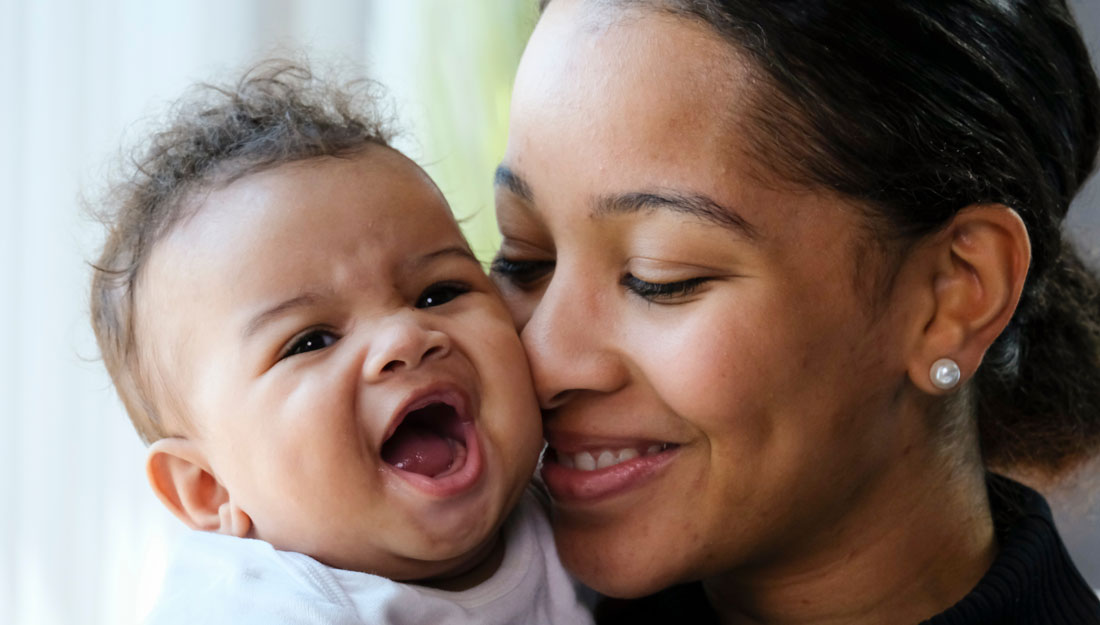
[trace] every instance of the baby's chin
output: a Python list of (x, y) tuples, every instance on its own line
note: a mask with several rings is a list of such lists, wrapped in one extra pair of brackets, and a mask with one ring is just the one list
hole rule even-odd
[(350, 520), (334, 524), (331, 520), (312, 529), (306, 543), (295, 541), (282, 542), (268, 539), (276, 548), (304, 553), (332, 568), (370, 573), (398, 581), (432, 584), (461, 576), (480, 567), (500, 542), (506, 520), (527, 483), (517, 476), (513, 484), (489, 479), (482, 487), (482, 491), (464, 502), (433, 502), (425, 507), (413, 506), (410, 513), (387, 524), (383, 532), (374, 518), (364, 518), (358, 524)]
[(512, 447), (507, 455), (497, 444), (496, 437), (467, 423), (445, 432), (453, 440), (461, 437), (463, 444), (449, 443), (462, 451), (430, 471), (418, 472), (427, 467), (404, 462), (398, 468), (389, 460), (424, 455), (419, 447), (438, 446), (431, 438), (431, 432), (415, 431), (394, 436), (404, 438), (382, 453), (385, 464), (368, 473), (384, 487), (355, 489), (342, 493), (340, 505), (328, 507), (335, 513), (319, 519), (315, 507), (290, 524), (287, 514), (275, 514), (271, 524), (256, 524), (274, 531), (256, 536), (283, 550), (301, 552), (333, 568), (375, 574), (392, 580), (444, 586), (484, 573), (485, 563), (494, 559), (507, 520), (529, 484), (537, 457), (526, 458)]
[[(414, 544), (397, 544), (405, 541), (394, 540), (390, 544), (371, 549), (351, 549), (332, 546), (326, 549), (297, 549), (274, 545), (280, 549), (301, 552), (332, 568), (369, 573), (397, 581), (427, 585), (442, 585), (476, 570), (492, 556), (495, 548), (502, 543), (500, 523), (478, 536), (469, 535), (445, 537), (423, 536), (423, 540), (414, 540)], [(362, 546), (369, 541), (377, 543), (378, 539), (377, 533), (372, 539), (364, 539)]]
[(447, 562), (432, 562), (433, 567), (446, 564), (443, 571), (401, 581), (453, 591), (464, 590), (486, 581), (498, 569), (503, 557), (506, 542), (499, 530), (494, 532), (477, 548)]

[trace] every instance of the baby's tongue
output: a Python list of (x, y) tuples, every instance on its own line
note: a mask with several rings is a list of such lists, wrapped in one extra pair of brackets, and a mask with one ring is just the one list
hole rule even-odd
[(398, 428), (392, 437), (383, 445), (382, 456), (384, 461), (402, 470), (429, 476), (434, 476), (448, 469), (454, 461), (454, 456), (451, 441), (432, 430), (414, 425), (407, 425)]

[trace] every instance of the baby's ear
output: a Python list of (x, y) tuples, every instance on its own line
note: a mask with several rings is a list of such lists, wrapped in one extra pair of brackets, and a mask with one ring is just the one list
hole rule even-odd
[(182, 438), (171, 437), (158, 440), (149, 446), (146, 466), (147, 476), (156, 495), (173, 514), (192, 529), (215, 532), (240, 537), (246, 537), (251, 532), (251, 518), (232, 502), (228, 491), (218, 480), (209, 467), (200, 449), (193, 441)]

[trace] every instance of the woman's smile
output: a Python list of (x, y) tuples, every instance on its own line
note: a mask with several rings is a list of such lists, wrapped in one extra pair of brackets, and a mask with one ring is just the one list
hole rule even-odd
[(562, 505), (583, 505), (601, 501), (640, 486), (657, 476), (669, 463), (673, 462), (679, 449), (679, 445), (649, 441), (592, 443), (581, 437), (558, 436), (548, 432), (547, 437), (556, 443), (550, 443), (543, 461), (542, 476), (555, 501)]

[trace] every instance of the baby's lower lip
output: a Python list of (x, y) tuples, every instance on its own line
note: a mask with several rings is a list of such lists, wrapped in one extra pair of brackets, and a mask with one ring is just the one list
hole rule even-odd
[(544, 459), (542, 476), (553, 497), (558, 501), (581, 503), (598, 501), (641, 486), (652, 478), (676, 457), (679, 446), (669, 443), (646, 443), (614, 448), (594, 448), (568, 453), (550, 449)]

